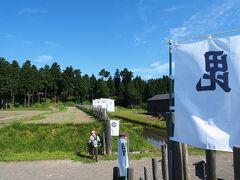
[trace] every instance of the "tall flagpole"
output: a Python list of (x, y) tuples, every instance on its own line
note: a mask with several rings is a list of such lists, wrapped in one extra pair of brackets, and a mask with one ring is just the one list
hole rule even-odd
[(170, 139), (173, 135), (172, 117), (172, 85), (172, 40), (169, 40), (169, 82), (169, 111), (168, 128), (168, 166), (169, 180), (172, 180), (172, 169), (173, 165), (172, 156), (172, 143)]

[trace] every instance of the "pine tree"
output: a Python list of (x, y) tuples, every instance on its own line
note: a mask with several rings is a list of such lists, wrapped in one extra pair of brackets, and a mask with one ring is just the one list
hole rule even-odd
[(34, 91), (36, 82), (33, 77), (34, 77), (34, 72), (31, 66), (31, 61), (28, 60), (24, 62), (20, 72), (21, 90), (23, 92), (24, 96), (24, 106), (30, 107), (30, 99)]
[(107, 84), (109, 91), (111, 97), (114, 97), (116, 89), (115, 91), (115, 89), (114, 82), (111, 76), (112, 75), (110, 75), (107, 81)]
[(61, 81), (61, 72), (60, 65), (57, 64), (57, 62), (54, 62), (51, 67), (50, 70), (51, 75), (53, 80), (52, 83), (51, 91), (52, 91), (54, 98), (54, 102), (57, 102), (57, 97), (60, 93), (61, 92), (58, 92), (62, 90)]
[(89, 94), (91, 98), (90, 100), (92, 100), (96, 98), (97, 91), (96, 93), (97, 89), (97, 81), (95, 76), (93, 74), (90, 78), (90, 81)]
[(120, 92), (119, 88), (121, 80), (121, 78), (120, 74), (119, 69), (116, 69), (113, 80), (114, 82), (115, 91), (115, 95), (118, 96), (120, 95), (120, 93), (119, 90)]

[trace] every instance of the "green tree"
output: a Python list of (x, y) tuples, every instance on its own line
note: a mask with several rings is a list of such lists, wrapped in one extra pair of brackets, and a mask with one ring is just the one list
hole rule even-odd
[(145, 98), (144, 93), (146, 85), (145, 81), (141, 79), (141, 78), (140, 76), (136, 76), (133, 80), (134, 86), (136, 90), (136, 92), (139, 98), (138, 100), (139, 100), (138, 104), (140, 105)]
[(110, 74), (110, 72), (104, 69), (101, 69), (101, 72), (100, 70), (99, 75), (103, 77), (104, 78), (108, 78)]
[(81, 102), (82, 90), (82, 84), (81, 71), (79, 69), (75, 69), (77, 70), (74, 70), (74, 82), (73, 80), (74, 86), (74, 93), (76, 100), (76, 102), (77, 104)]
[(101, 77), (99, 80), (98, 78), (97, 87), (97, 98), (108, 98), (110, 94), (106, 81), (104, 81)]
[(68, 67), (65, 67), (67, 68), (63, 71), (62, 76), (62, 89), (63, 87), (62, 93), (63, 99), (68, 99), (69, 101), (74, 92), (74, 81), (73, 83), (74, 77), (74, 71), (72, 67), (72, 66)]
[(91, 95), (89, 94), (90, 84), (90, 79), (88, 75), (86, 74), (82, 77), (81, 86), (81, 92), (80, 99), (82, 104), (83, 102), (84, 101), (91, 98), (90, 97)]
[(15, 60), (13, 61), (12, 62), (10, 66), (9, 73), (10, 80), (9, 78), (9, 81), (10, 89), (12, 104), (14, 107), (15, 103), (15, 97), (18, 92), (20, 81), (20, 67), (17, 61)]
[(53, 83), (53, 78), (52, 78), (49, 65), (45, 65), (44, 67), (39, 69), (40, 82), (40, 86), (39, 87), (40, 91), (44, 91), (45, 103), (46, 101), (48, 92), (50, 91)]
[(35, 89), (35, 86), (36, 82), (34, 78), (34, 71), (31, 66), (31, 61), (28, 60), (24, 62), (20, 72), (21, 90), (23, 92), (24, 96), (24, 106), (30, 107), (30, 99)]
[(120, 72), (121, 78), (122, 76), (122, 81), (125, 87), (127, 87), (128, 83), (132, 80), (133, 74), (134, 73), (130, 71), (126, 68), (124, 68), (124, 70)]
[(115, 89), (114, 82), (111, 76), (110, 75), (107, 81), (107, 84), (111, 98), (112, 97), (116, 94), (115, 93), (116, 90)]
[(97, 90), (97, 81), (95, 76), (93, 74), (90, 78), (90, 85), (89, 90), (90, 100), (92, 100), (96, 98)]
[(52, 83), (51, 87), (52, 93), (54, 97), (54, 102), (57, 102), (57, 98), (60, 93), (61, 89), (62, 89), (61, 84), (61, 70), (60, 65), (57, 64), (57, 62), (54, 62), (51, 67), (50, 70), (50, 71), (52, 78)]
[(10, 66), (9, 62), (5, 59), (4, 58), (0, 58), (0, 94), (1, 100), (0, 105), (2, 109), (5, 103), (5, 107), (7, 107), (8, 100), (9, 96), (10, 84), (10, 79), (11, 79), (9, 75), (10, 70)]
[(120, 95), (119, 88), (121, 80), (121, 78), (120, 74), (119, 69), (116, 69), (113, 80), (114, 82), (115, 91), (115, 95), (118, 96)]
[(136, 87), (135, 87), (133, 82), (131, 81), (130, 81), (127, 86), (125, 97), (125, 105), (128, 106), (133, 105), (137, 106), (135, 105), (140, 105), (141, 101), (141, 96), (137, 91)]

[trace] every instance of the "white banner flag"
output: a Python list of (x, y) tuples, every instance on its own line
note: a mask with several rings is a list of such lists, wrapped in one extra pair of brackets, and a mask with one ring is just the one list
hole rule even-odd
[(108, 99), (107, 107), (107, 111), (110, 112), (115, 112), (115, 104), (114, 100)]
[(107, 105), (108, 99), (104, 99), (103, 98), (99, 99), (101, 100), (101, 107), (106, 109), (107, 107)]
[(240, 130), (240, 113), (239, 109), (240, 105), (240, 35), (226, 38), (210, 39), (190, 44), (179, 44), (174, 47), (175, 71), (175, 84), (174, 88), (175, 106), (175, 123), (173, 140), (189, 144), (201, 148), (215, 150), (232, 151), (232, 147), (240, 144), (240, 140), (239, 136)]
[(96, 107), (100, 107), (101, 105), (101, 100), (99, 99), (95, 99), (95, 101)]
[(110, 120), (111, 130), (111, 136), (119, 136), (119, 127), (120, 121), (118, 120)]
[(118, 143), (118, 161), (119, 167), (120, 177), (125, 176), (126, 178), (127, 174), (127, 169), (129, 166), (128, 156), (127, 143), (127, 139), (125, 138), (119, 138)]

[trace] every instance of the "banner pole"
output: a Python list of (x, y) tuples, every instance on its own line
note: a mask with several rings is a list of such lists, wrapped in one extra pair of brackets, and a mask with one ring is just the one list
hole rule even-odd
[(171, 111), (172, 103), (172, 40), (169, 40), (169, 81), (170, 79), (169, 86), (169, 111), (168, 126), (168, 166), (169, 180), (172, 180), (172, 166), (173, 168), (172, 161), (172, 143), (170, 139), (173, 135), (172, 122), (172, 109)]
[(232, 30), (231, 30), (219, 32), (206, 34), (195, 36), (188, 38), (177, 40), (173, 42), (175, 43), (184, 42), (186, 41), (198, 39), (204, 38), (209, 36), (213, 36), (226, 34), (231, 33), (240, 32), (240, 29), (234, 29)]

